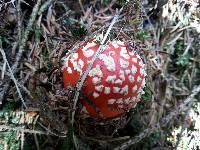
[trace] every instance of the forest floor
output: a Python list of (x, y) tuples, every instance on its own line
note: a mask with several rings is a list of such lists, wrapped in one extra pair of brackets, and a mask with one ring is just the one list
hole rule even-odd
[[(3, 0), (0, 4), (0, 115), (0, 150), (33, 149), (41, 150), (68, 149), (97, 149), (102, 150), (106, 149), (159, 150), (177, 149), (184, 150), (193, 149), (200, 150), (200, 103), (200, 27), (199, 1), (191, 0), (169, 0), (165, 5), (157, 3), (157, 8), (154, 8), (156, 2), (145, 0), (90, 0), (34, 0), (30, 1), (22, 0), (13, 0), (9, 1)], [(116, 38), (122, 40), (132, 49), (136, 49), (143, 59), (146, 65), (147, 71), (145, 94), (143, 94), (140, 103), (126, 115), (117, 120), (100, 120), (89, 118), (82, 118), (76, 114), (74, 125), (71, 125), (71, 112), (79, 110), (79, 104), (74, 111), (73, 91), (63, 88), (61, 59), (64, 55), (85, 40), (93, 36), (106, 33), (114, 18), (116, 19), (109, 33), (108, 40)]]

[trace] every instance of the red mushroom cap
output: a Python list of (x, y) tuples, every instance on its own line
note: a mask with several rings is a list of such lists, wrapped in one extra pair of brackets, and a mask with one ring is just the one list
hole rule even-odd
[[(80, 102), (82, 103), (84, 109), (89, 115), (93, 117), (106, 119), (109, 118), (114, 118), (118, 117), (124, 113), (135, 107), (140, 98), (143, 93), (143, 89), (145, 85), (145, 66), (140, 56), (133, 51), (128, 50), (127, 46), (123, 42), (119, 41), (111, 41), (107, 46), (103, 53), (101, 53), (94, 63), (86, 79), (83, 87), (81, 92), (84, 98), (81, 98)], [(90, 39), (87, 41), (77, 49), (76, 49), (74, 53), (69, 56), (67, 54), (63, 59), (63, 71), (64, 87), (70, 86), (75, 87), (79, 78), (82, 74), (87, 68), (89, 62), (98, 49), (100, 45), (95, 39)]]

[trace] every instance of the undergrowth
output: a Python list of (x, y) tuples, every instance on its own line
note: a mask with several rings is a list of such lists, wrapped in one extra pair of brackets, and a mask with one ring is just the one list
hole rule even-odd
[[(1, 52), (0, 57), (0, 100), (1, 104), (0, 117), (0, 150), (11, 149), (11, 150), (20, 149), (57, 149), (66, 150), (76, 149), (77, 144), (80, 149), (111, 149), (125, 147), (135, 150), (162, 149), (173, 149), (182, 147), (184, 149), (199, 149), (198, 140), (199, 129), (197, 124), (199, 119), (199, 95), (195, 95), (190, 101), (196, 100), (191, 105), (184, 106), (190, 110), (183, 111), (175, 116), (166, 124), (162, 122), (165, 117), (179, 108), (179, 107), (191, 93), (200, 83), (200, 64), (199, 23), (200, 25), (198, 7), (194, 9), (196, 3), (193, 1), (193, 5), (187, 4), (188, 1), (180, 0), (173, 4), (171, 0), (164, 6), (156, 5), (156, 1), (147, 1), (139, 0), (135, 1), (121, 0), (97, 0), (92, 1), (56, 0), (41, 1), (22, 1), (19, 6), (17, 1), (0, 1), (0, 48)], [(71, 126), (71, 120), (70, 112), (75, 111), (79, 112), (81, 105), (78, 105), (77, 110), (73, 110), (73, 103), (74, 89), (64, 89), (62, 79), (61, 58), (68, 52), (83, 41), (96, 35), (104, 35), (109, 27), (113, 18), (123, 6), (123, 9), (108, 36), (108, 41), (115, 39), (124, 41), (130, 49), (140, 55), (145, 63), (147, 72), (145, 92), (142, 96), (136, 107), (132, 109), (118, 120), (98, 120), (90, 118), (86, 118), (76, 115), (75, 120), (75, 126)], [(150, 129), (159, 123), (160, 128), (149, 134), (142, 132), (146, 130)], [(142, 137), (139, 141), (135, 142), (135, 137)], [(28, 29), (27, 26), (32, 20), (33, 24)], [(26, 108), (22, 103), (22, 98), (25, 100)], [(26, 30), (29, 33), (26, 40), (25, 36)], [(33, 12), (33, 7), (35, 11), (38, 3), (38, 11)], [(6, 62), (2, 52), (4, 51), (7, 62)], [(191, 143), (187, 142), (190, 136)], [(11, 66), (11, 72), (9, 69), (8, 64)], [(19, 98), (19, 92), (23, 96)], [(22, 55), (20, 56), (20, 50), (22, 50)], [(13, 68), (15, 63), (19, 64)], [(96, 42), (100, 43), (101, 39)], [(153, 6), (157, 6), (156, 10)], [(170, 11), (166, 10), (170, 7)]]

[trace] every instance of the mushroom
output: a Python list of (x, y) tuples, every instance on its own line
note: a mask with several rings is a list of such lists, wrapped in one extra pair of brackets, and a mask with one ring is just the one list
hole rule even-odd
[[(121, 115), (129, 111), (130, 109), (135, 107), (141, 96), (144, 92), (143, 89), (145, 86), (145, 65), (143, 61), (139, 55), (134, 51), (130, 51), (124, 42), (118, 41), (112, 41), (107, 44), (105, 49), (99, 56), (94, 63), (91, 70), (87, 76), (81, 92), (83, 96), (79, 99), (83, 106), (83, 110), (92, 117), (106, 119), (119, 117)], [(94, 37), (85, 42), (70, 55), (66, 54), (62, 59), (63, 65), (62, 69), (63, 73), (64, 87), (70, 86), (75, 87), (79, 78), (87, 68), (88, 64), (92, 59), (94, 55), (100, 46)]]

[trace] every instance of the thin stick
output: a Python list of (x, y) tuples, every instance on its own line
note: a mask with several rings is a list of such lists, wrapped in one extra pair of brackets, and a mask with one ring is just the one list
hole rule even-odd
[(192, 92), (184, 101), (181, 105), (164, 118), (162, 119), (160, 123), (155, 124), (153, 127), (145, 129), (144, 131), (137, 136), (134, 137), (120, 145), (113, 150), (122, 150), (126, 149), (132, 145), (133, 145), (139, 142), (146, 137), (147, 137), (153, 133), (157, 131), (162, 127), (166, 127), (167, 125), (171, 120), (182, 112), (184, 112), (191, 108), (191, 107), (195, 100), (194, 98), (199, 92), (200, 94), (200, 85), (196, 86), (198, 87), (193, 88)]
[(154, 39), (156, 43), (156, 49), (159, 49), (159, 44), (158, 46), (159, 41), (158, 37), (156, 33), (156, 30), (151, 21), (148, 15), (147, 14), (147, 13), (144, 7), (143, 8), (143, 3), (141, 6), (145, 16), (147, 19), (149, 23), (151, 28), (153, 29)]
[(25, 149), (24, 148), (24, 144), (25, 138), (24, 130), (21, 130), (21, 136), (20, 134), (21, 138), (21, 145), (20, 143), (21, 147), (21, 150)]
[(0, 48), (0, 51), (3, 57), (4, 62), (7, 64), (11, 77), (11, 78), (13, 81), (15, 85), (19, 96), (22, 102), (24, 107), (27, 108), (27, 106), (24, 99), (23, 98), (20, 90), (18, 86), (18, 83), (14, 76), (13, 72), (8, 62), (4, 51), (2, 51), (4, 50)]
[(117, 20), (119, 16), (119, 15), (123, 9), (123, 7), (122, 7), (119, 12), (119, 13), (116, 14), (113, 19), (103, 39), (101, 42), (101, 45), (96, 52), (90, 63), (88, 63), (88, 66), (86, 70), (80, 78), (76, 86), (77, 88), (76, 92), (75, 90), (75, 95), (73, 100), (74, 102), (72, 116), (72, 118), (71, 123), (73, 127), (75, 113), (76, 107), (78, 100), (78, 98), (80, 94), (80, 92), (87, 76), (92, 67), (93, 64), (98, 57), (105, 49), (105, 44), (104, 46), (106, 39), (107, 41), (107, 38), (113, 26)]
[(49, 0), (45, 2), (40, 8), (38, 12), (39, 17), (46, 9), (47, 9), (49, 5), (52, 5), (50, 4), (56, 0)]
[(17, 23), (18, 27), (17, 25), (18, 33), (18, 43), (21, 43), (21, 36), (22, 32), (21, 29), (22, 31), (21, 20), (21, 9), (20, 4), (21, 6), (21, 0), (18, 0), (17, 7), (16, 6), (17, 10)]
[(43, 125), (42, 123), (38, 122), (36, 123), (38, 124), (44, 129), (48, 132), (48, 134), (59, 137), (63, 138), (61, 137), (66, 137), (66, 135), (68, 131), (64, 131), (66, 132), (62, 134), (64, 135), (60, 135), (55, 133), (48, 128)]
[[(32, 29), (32, 27), (36, 19), (36, 17), (39, 13), (40, 16), (44, 11), (54, 0), (50, 0), (46, 1), (40, 8), (41, 2), (43, 0), (38, 0), (36, 4), (33, 9), (32, 13), (28, 22), (28, 24), (25, 31), (24, 36), (21, 36), (20, 30), (21, 26), (21, 21), (18, 20), (18, 30), (19, 33), (18, 38), (20, 41), (19, 46), (19, 50), (17, 54), (16, 53), (16, 58), (15, 62), (11, 68), (14, 75), (16, 74), (17, 70), (17, 68), (22, 57), (22, 55), (25, 50), (25, 49), (30, 32)], [(4, 87), (2, 89), (1, 95), (0, 93), (0, 106), (2, 103), (2, 101), (8, 91), (8, 89), (10, 85), (11, 82), (9, 81), (8, 83), (4, 83)], [(17, 10), (18, 15), (18, 19), (19, 19), (20, 15), (19, 17), (20, 10)], [(17, 9), (20, 9), (20, 7), (18, 3), (17, 7)], [(18, 2), (19, 3), (21, 1), (19, 0)]]
[[(71, 122), (72, 128), (74, 123), (75, 112), (78, 100), (80, 93), (81, 90), (87, 76), (92, 67), (92, 65), (93, 65), (95, 61), (101, 53), (105, 50), (106, 44), (107, 43), (105, 43), (110, 32), (113, 26), (116, 22), (119, 16), (119, 15), (123, 9), (123, 7), (122, 7), (119, 12), (115, 15), (106, 33), (101, 42), (102, 46), (101, 44), (100, 46), (94, 55), (86, 70), (80, 78), (76, 86), (77, 87), (77, 91), (76, 89), (73, 101), (74, 102), (73, 109), (71, 117), (72, 117)], [(78, 145), (76, 141), (77, 141), (75, 136), (73, 132), (73, 141), (76, 148), (77, 149), (78, 149)]]
[(0, 125), (0, 129), (2, 133), (4, 131), (2, 130), (16, 131), (24, 132), (25, 133), (38, 134), (49, 135), (49, 132), (45, 132), (36, 130), (26, 129), (22, 127), (13, 127), (5, 125)]
[(43, 0), (38, 0), (35, 6), (34, 7), (31, 15), (27, 26), (23, 37), (20, 44), (18, 53), (17, 53), (15, 62), (13, 66), (12, 67), (12, 68), (14, 75), (16, 71), (19, 64), (19, 62), (21, 59), (23, 53), (25, 49), (26, 44), (31, 30), (32, 30), (32, 27), (36, 19), (36, 17), (38, 13), (39, 8), (41, 4), (41, 1)]
[(85, 12), (82, 2), (82, 0), (79, 0), (79, 4), (84, 15), (85, 15), (86, 12)]

